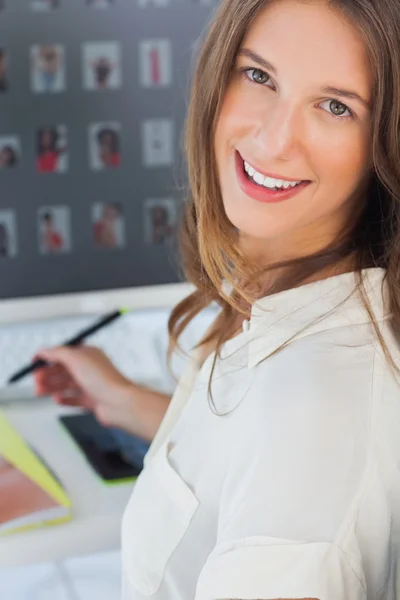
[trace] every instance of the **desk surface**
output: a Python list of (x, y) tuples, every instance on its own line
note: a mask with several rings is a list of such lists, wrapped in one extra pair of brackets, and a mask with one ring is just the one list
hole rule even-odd
[(7, 417), (22, 435), (40, 454), (59, 477), (72, 502), (73, 517), (70, 522), (63, 524), (0, 537), (0, 568), (44, 562), (52, 562), (74, 556), (117, 549), (120, 545), (120, 525), (123, 512), (132, 490), (133, 483), (108, 486), (96, 475), (57, 420), (59, 414), (71, 414), (80, 410), (59, 407), (50, 400), (33, 398), (28, 401), (18, 402), (1, 408)]

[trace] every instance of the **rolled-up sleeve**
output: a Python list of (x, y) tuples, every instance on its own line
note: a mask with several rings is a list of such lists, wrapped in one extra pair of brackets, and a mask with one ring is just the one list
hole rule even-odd
[(227, 599), (254, 600), (297, 599), (340, 600), (366, 600), (366, 595), (364, 577), (356, 562), (352, 563), (351, 559), (339, 548), (333, 544), (321, 542), (307, 543), (299, 543), (295, 541), (265, 538), (239, 540), (218, 546), (210, 556), (199, 578), (195, 600), (223, 600)]

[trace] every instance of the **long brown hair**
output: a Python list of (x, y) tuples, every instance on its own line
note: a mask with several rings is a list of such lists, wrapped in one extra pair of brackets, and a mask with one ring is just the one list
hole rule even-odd
[[(216, 348), (210, 382), (221, 346), (232, 334), (239, 314), (248, 315), (252, 304), (263, 295), (271, 294), (298, 286), (311, 277), (350, 258), (357, 274), (357, 287), (386, 356), (393, 367), (398, 370), (384, 342), (363, 286), (362, 269), (373, 267), (385, 267), (393, 329), (400, 331), (400, 60), (400, 3), (396, 0), (329, 0), (329, 5), (339, 10), (364, 36), (374, 77), (372, 124), (372, 171), (358, 212), (330, 246), (314, 254), (259, 269), (243, 255), (237, 242), (237, 232), (225, 214), (218, 180), (214, 148), (214, 133), (237, 53), (248, 29), (269, 0), (223, 0), (212, 19), (195, 66), (185, 127), (184, 151), (187, 162), (189, 189), (180, 230), (180, 248), (185, 276), (195, 286), (196, 290), (173, 309), (168, 324), (170, 339), (168, 359), (179, 344), (178, 339), (191, 320), (208, 305), (216, 301), (222, 308), (210, 333), (198, 345), (214, 343)], [(261, 276), (274, 269), (279, 274), (267, 290), (260, 285)], [(232, 294), (227, 293), (223, 281), (230, 283)]]

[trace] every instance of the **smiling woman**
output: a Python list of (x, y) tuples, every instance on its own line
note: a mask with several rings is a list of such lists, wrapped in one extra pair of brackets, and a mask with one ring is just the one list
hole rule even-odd
[(398, 595), (396, 576), (400, 569), (400, 349), (400, 3), (396, 0), (224, 0), (215, 14), (196, 66), (186, 126), (186, 148), (190, 187), (181, 232), (183, 262), (187, 278), (197, 287), (194, 293), (173, 309), (169, 323), (171, 352), (185, 327), (206, 306), (215, 300), (222, 308), (200, 344), (195, 348), (147, 456), (122, 522), (122, 547), (125, 600), (228, 600), (394, 600)]
[[(264, 264), (287, 259), (318, 251), (331, 244), (360, 205), (359, 190), (371, 175), (371, 113), (359, 98), (372, 99), (373, 78), (363, 37), (342, 16), (331, 8), (321, 9), (321, 3), (276, 3), (266, 7), (245, 36), (237, 56), (218, 119), (215, 138), (215, 152), (225, 213), (230, 222), (238, 227), (243, 237), (259, 240), (257, 244), (258, 256), (264, 255)], [(249, 165), (253, 174), (241, 176), (244, 170), (233, 163), (234, 154)], [(290, 190), (276, 190), (289, 181), (299, 181), (300, 185)], [(329, 98), (326, 94), (339, 87), (344, 88), (337, 97)], [(279, 203), (270, 208), (254, 201)], [(313, 37), (305, 41), (306, 33), (312, 27)]]

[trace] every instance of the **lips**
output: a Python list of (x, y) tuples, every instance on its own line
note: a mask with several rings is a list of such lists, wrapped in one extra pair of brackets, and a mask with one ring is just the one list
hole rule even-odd
[(260, 202), (281, 202), (290, 199), (301, 192), (306, 187), (312, 182), (309, 181), (302, 181), (299, 185), (275, 191), (255, 183), (253, 179), (249, 177), (244, 168), (244, 161), (237, 150), (235, 153), (235, 164), (238, 183), (242, 191), (249, 197)]

